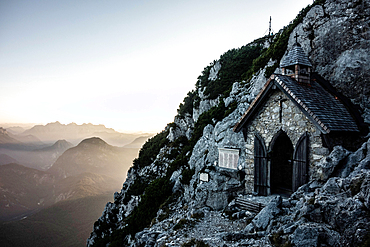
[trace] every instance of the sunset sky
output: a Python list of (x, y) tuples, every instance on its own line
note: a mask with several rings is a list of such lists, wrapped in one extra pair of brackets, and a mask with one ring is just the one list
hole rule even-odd
[(177, 109), (189, 90), (194, 89), (197, 78), (205, 67), (229, 49), (240, 47), (268, 33), (268, 20), (272, 15), (272, 29), (276, 32), (295, 18), (301, 9), (313, 2), (306, 0), (299, 1), (293, 0), (278, 1), (264, 0), (223, 0), (198, 0), (176, 1), (161, 0), (109, 1), (18, 1), (0, 1), (0, 123), (32, 123), (44, 124), (57, 121), (66, 124), (73, 122), (80, 124), (85, 123), (102, 124), (120, 131), (146, 131), (159, 132), (169, 123), (173, 121)]

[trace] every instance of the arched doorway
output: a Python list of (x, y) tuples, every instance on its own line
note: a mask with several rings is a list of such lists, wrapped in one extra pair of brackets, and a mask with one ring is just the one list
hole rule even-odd
[(271, 193), (284, 194), (288, 194), (288, 195), (292, 193), (292, 188), (293, 166), (292, 161), (294, 148), (290, 139), (284, 131), (279, 131), (275, 136), (271, 144), (271, 152), (270, 156), (271, 162), (271, 176), (270, 174)]

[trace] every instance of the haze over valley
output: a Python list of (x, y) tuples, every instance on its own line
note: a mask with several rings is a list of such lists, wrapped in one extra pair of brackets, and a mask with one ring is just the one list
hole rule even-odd
[(278, 246), (313, 247), (332, 246), (370, 246), (370, 0), (295, 0), (274, 1), (230, 0), (175, 1), (161, 0), (64, 1), (31, 0), (27, 1), (0, 1), (0, 247), (125, 246), (138, 247), (193, 246)]
[[(65, 234), (71, 237), (70, 243), (85, 243), (94, 222), (100, 215), (106, 202), (112, 199), (113, 192), (120, 190), (133, 161), (137, 156), (140, 148), (152, 134), (144, 133), (121, 133), (101, 125), (86, 124), (78, 125), (73, 123), (65, 125), (55, 122), (44, 125), (37, 125), (27, 129), (16, 127), (0, 128), (0, 221), (8, 222), (0, 226), (0, 230), (7, 233), (0, 238), (0, 242), (15, 246), (21, 245), (29, 241), (40, 246), (36, 236), (42, 238), (47, 231), (49, 236), (44, 245), (58, 246), (61, 242), (57, 236)], [(26, 226), (28, 234), (18, 235)], [(50, 233), (50, 228), (55, 230)], [(70, 230), (73, 226), (77, 227)]]

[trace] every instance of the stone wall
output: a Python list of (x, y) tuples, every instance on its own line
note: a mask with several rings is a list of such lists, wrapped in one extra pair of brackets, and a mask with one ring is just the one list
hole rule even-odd
[[(309, 134), (309, 178), (311, 180), (317, 177), (315, 165), (325, 156), (329, 154), (329, 150), (323, 147), (320, 132), (306, 116), (302, 113), (300, 109), (279, 90), (276, 91), (272, 92), (269, 98), (248, 126), (246, 141), (246, 161), (245, 165), (246, 179), (246, 192), (251, 194), (254, 190), (254, 141), (255, 133), (262, 137), (265, 143), (267, 150), (271, 150), (271, 142), (274, 136), (282, 129), (289, 137), (294, 147), (295, 147), (300, 137), (306, 132)], [(280, 119), (280, 103), (281, 105), (281, 122)]]

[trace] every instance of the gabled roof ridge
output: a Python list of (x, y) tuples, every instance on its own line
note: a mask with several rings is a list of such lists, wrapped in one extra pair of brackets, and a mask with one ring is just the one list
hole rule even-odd
[(274, 86), (275, 86), (285, 94), (301, 111), (322, 133), (327, 134), (333, 131), (343, 131), (358, 132), (359, 130), (357, 123), (356, 123), (348, 110), (336, 97), (331, 94), (315, 81), (312, 81), (309, 86), (299, 83), (289, 76), (277, 74), (273, 74), (265, 84), (259, 93), (238, 122), (234, 127), (233, 130), (237, 132), (241, 130), (258, 111)]

